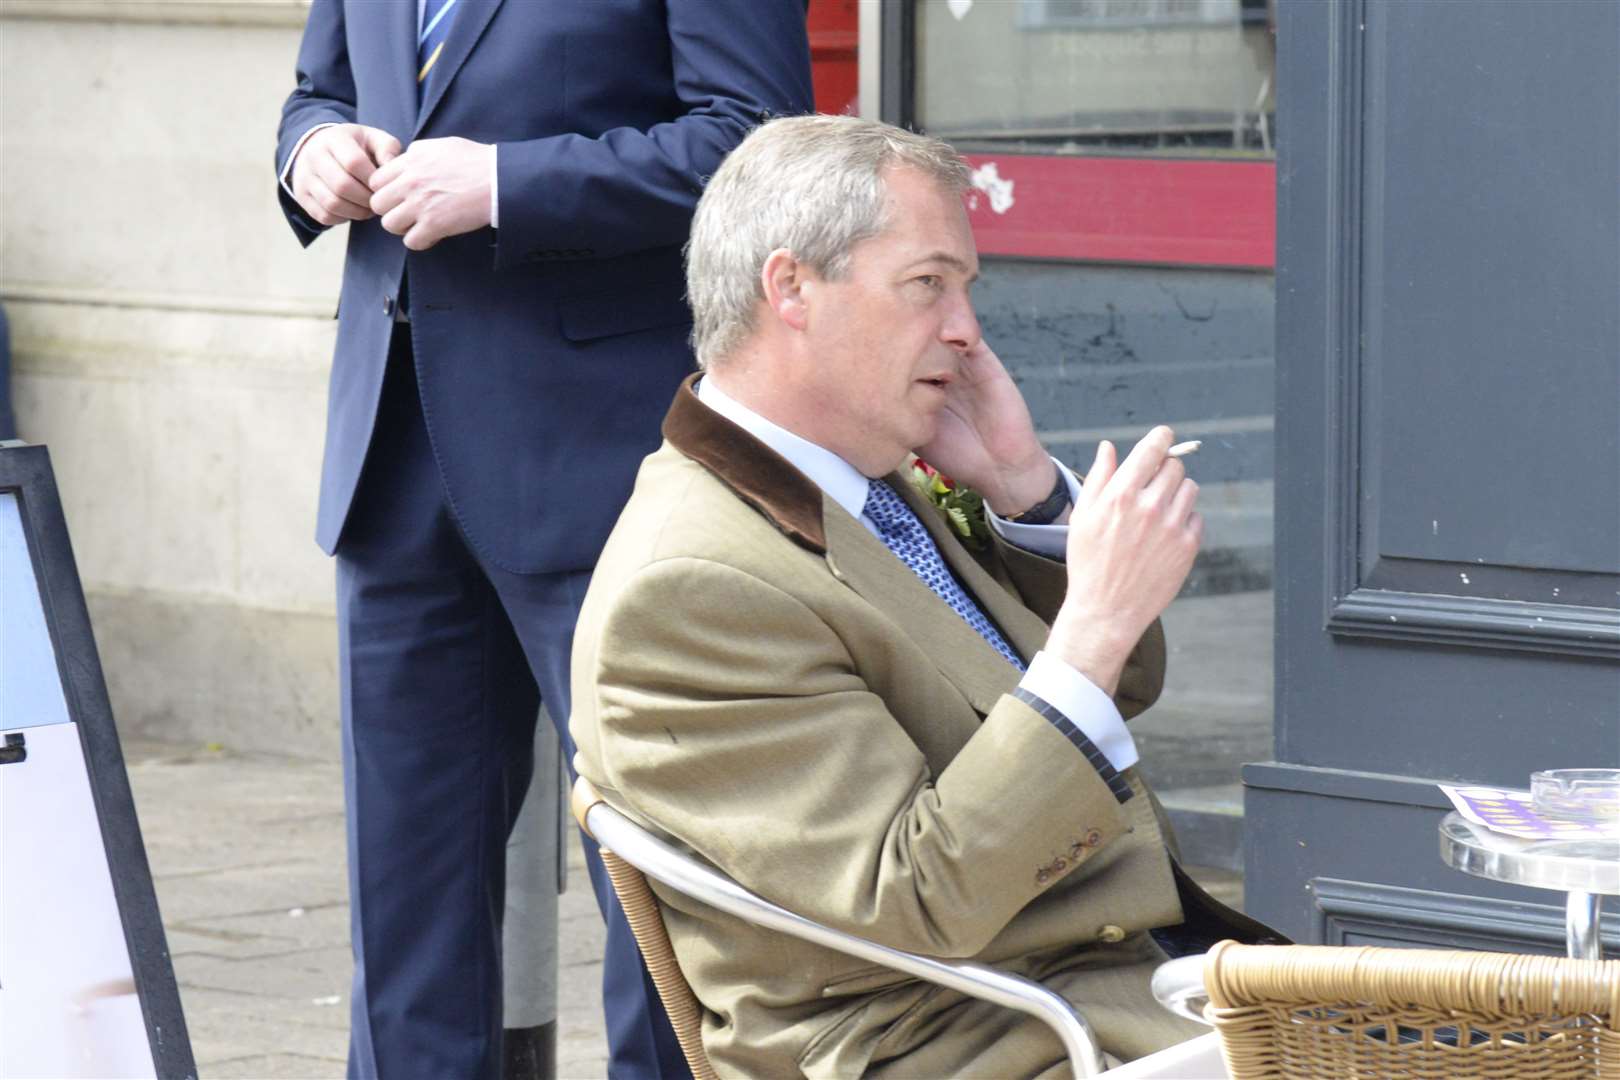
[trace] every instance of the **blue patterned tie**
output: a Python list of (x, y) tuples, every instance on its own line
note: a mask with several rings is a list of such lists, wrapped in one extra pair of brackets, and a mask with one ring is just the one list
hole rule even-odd
[(440, 58), (449, 30), (457, 0), (424, 0), (418, 46), (418, 60), (419, 68), (417, 79), (419, 98), (424, 96), (427, 79)]
[(877, 527), (881, 539), (892, 552), (994, 648), (1022, 672), (1026, 666), (991, 621), (960, 585), (945, 563), (928, 531), (898, 494), (885, 483), (872, 481), (863, 512)]

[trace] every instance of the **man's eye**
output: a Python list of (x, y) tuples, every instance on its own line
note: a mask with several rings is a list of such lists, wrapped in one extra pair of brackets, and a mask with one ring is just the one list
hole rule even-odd
[(915, 279), (918, 282), (930, 289), (937, 289), (941, 287), (943, 283), (942, 278), (938, 275), (922, 275)]

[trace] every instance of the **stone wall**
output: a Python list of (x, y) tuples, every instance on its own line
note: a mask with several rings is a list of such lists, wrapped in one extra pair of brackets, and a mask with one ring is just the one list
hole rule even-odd
[(312, 542), (325, 395), (343, 238), (330, 235), (303, 252), (282, 219), (274, 197), (273, 148), (280, 103), (291, 86), (304, 2), (189, 3), (9, 0), (0, 11), (0, 295), (11, 322), (14, 405), (21, 437), (50, 447), (118, 721), (125, 733), (307, 753), (336, 753), (337, 702), (331, 565)]

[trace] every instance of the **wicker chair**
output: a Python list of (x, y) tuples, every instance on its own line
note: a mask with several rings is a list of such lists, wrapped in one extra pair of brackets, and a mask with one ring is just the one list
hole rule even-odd
[[(605, 802), (593, 786), (581, 776), (572, 789), (572, 812), (582, 829), (599, 843), (603, 862), (687, 1060), (697, 1080), (718, 1080), (701, 1042), (702, 1009), (676, 961), (648, 875), (677, 890), (745, 920), (783, 932), (1033, 1015), (1049, 1025), (1063, 1042), (1076, 1077), (1107, 1076), (1120, 1080), (1175, 1078), (1179, 1080), (1225, 1080), (1214, 1035), (1201, 1037), (1109, 1071), (1089, 1025), (1059, 994), (1032, 981), (969, 962), (941, 960), (900, 951), (823, 926), (753, 895), (729, 878), (668, 845)], [(1185, 1005), (1174, 1010), (1188, 1015)]]
[(1228, 941), (1220, 943), (1205, 957), (1204, 980), (1209, 999), (1205, 1014), (1219, 1033), (1228, 1070), (1235, 1080), (1284, 1080), (1288, 1078), (1469, 1080), (1486, 1077), (1519, 1080), (1620, 1080), (1620, 962), (1448, 950), (1314, 946), (1247, 946)]

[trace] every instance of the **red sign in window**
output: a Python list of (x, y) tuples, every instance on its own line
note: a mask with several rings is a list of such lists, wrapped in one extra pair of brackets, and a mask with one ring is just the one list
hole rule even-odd
[(1275, 266), (1275, 163), (1099, 157), (969, 154), (976, 185), (969, 198), (969, 213), (980, 254), (1054, 259), (1269, 269)]

